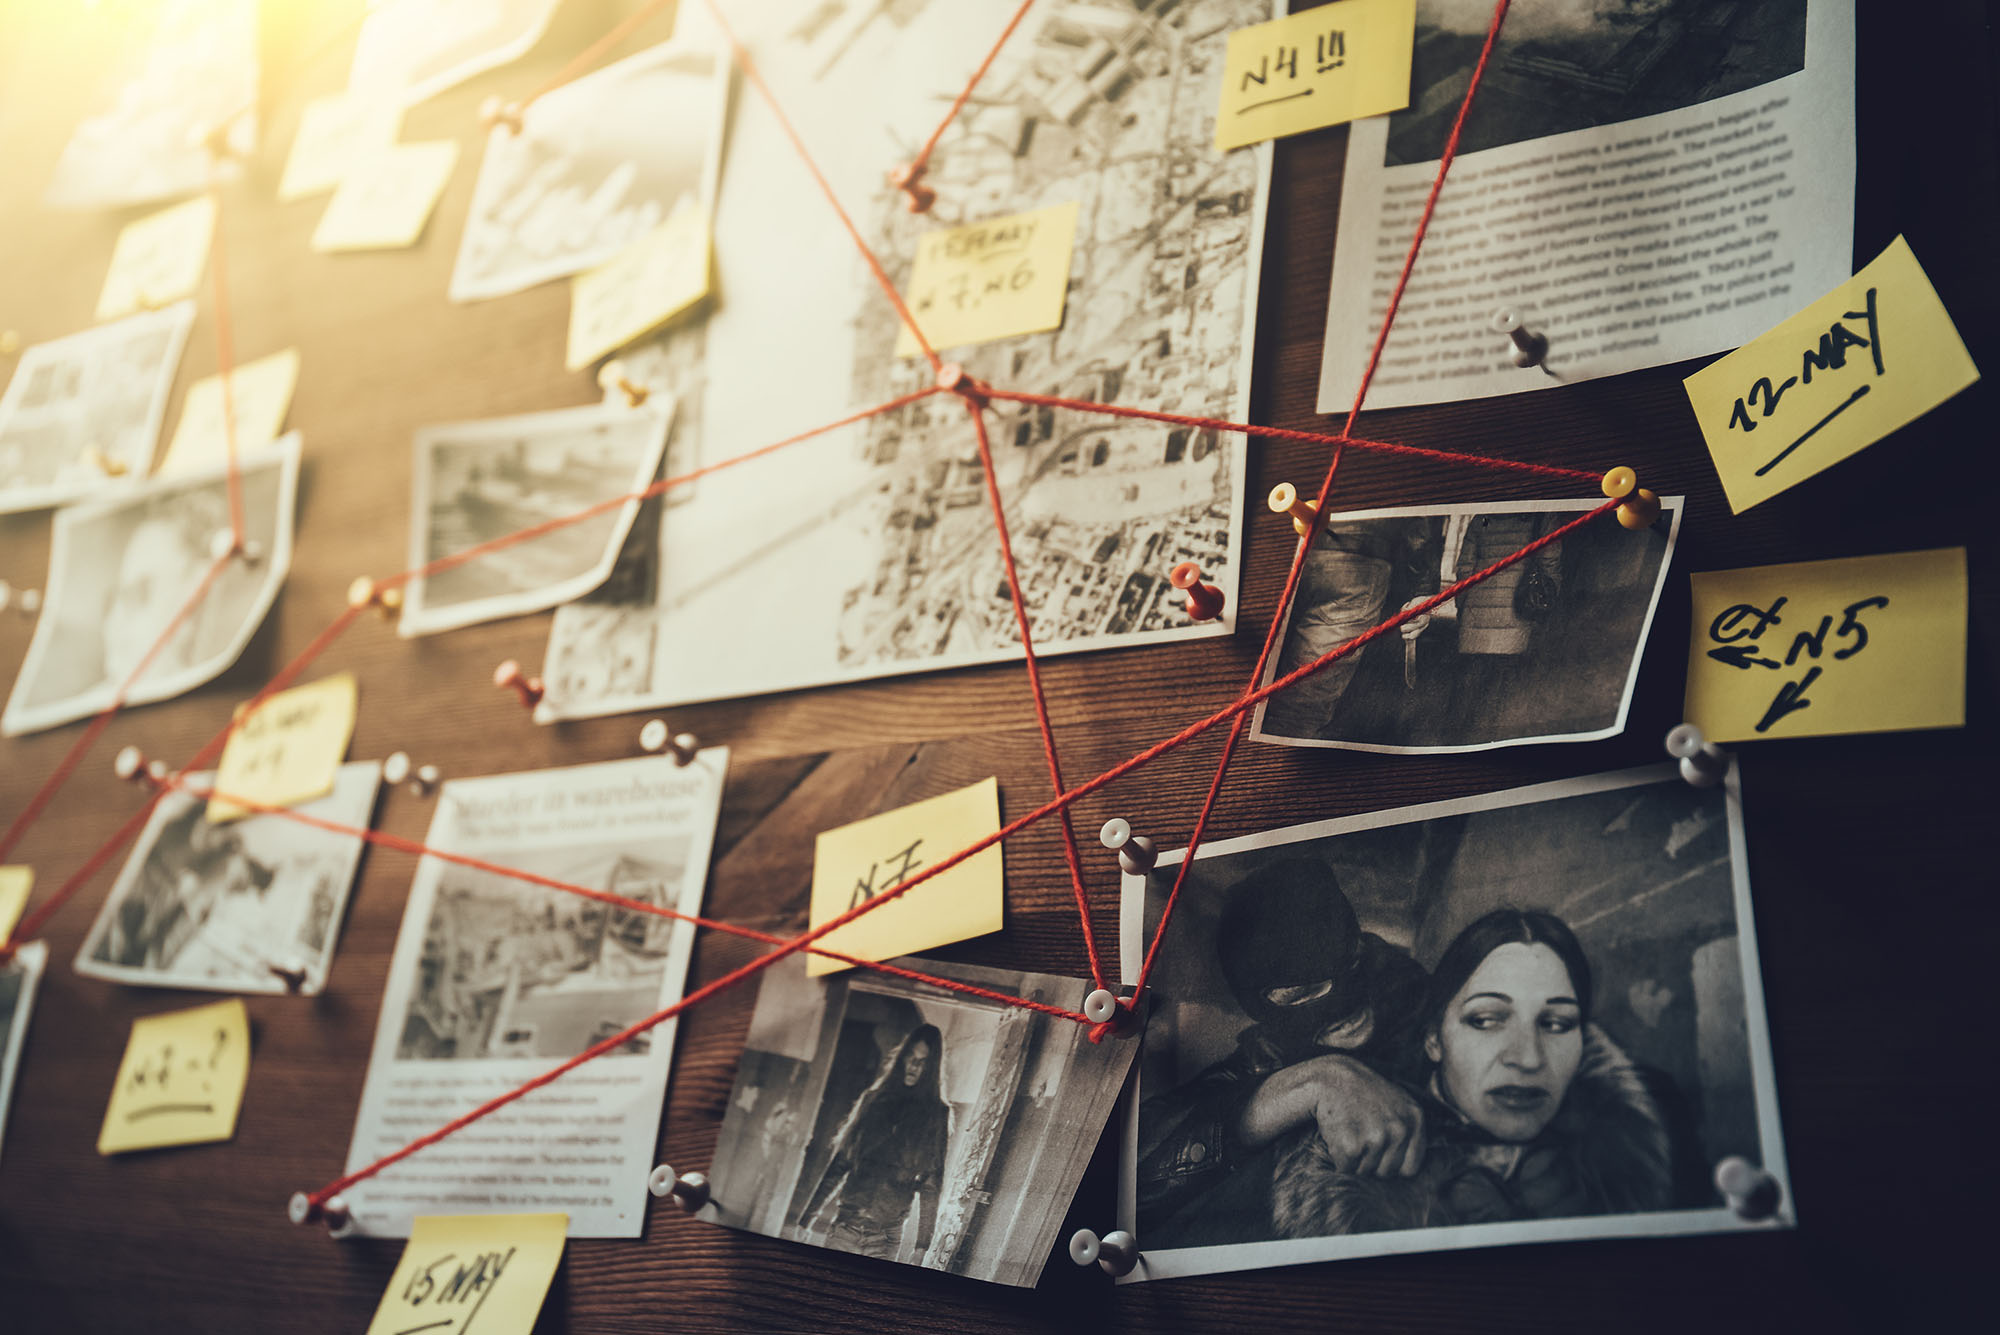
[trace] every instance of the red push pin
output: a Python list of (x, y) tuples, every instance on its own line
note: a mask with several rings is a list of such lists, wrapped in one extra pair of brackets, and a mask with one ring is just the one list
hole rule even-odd
[(1216, 618), (1222, 611), (1226, 596), (1215, 586), (1202, 582), (1202, 570), (1196, 562), (1188, 561), (1175, 566), (1168, 577), (1174, 588), (1187, 592), (1186, 613), (1193, 621), (1204, 621)]
[(889, 183), (904, 194), (905, 209), (914, 214), (927, 213), (936, 201), (936, 191), (921, 182), (926, 169), (924, 165), (914, 164), (900, 164), (888, 174)]
[(1652, 491), (1638, 487), (1635, 471), (1627, 466), (1618, 466), (1608, 471), (1602, 479), (1601, 490), (1607, 498), (1621, 500), (1616, 512), (1619, 524), (1629, 530), (1642, 530), (1650, 527), (1659, 517), (1661, 507), (1657, 496)]
[(512, 688), (519, 696), (524, 708), (532, 709), (542, 700), (545, 691), (542, 679), (526, 676), (517, 661), (507, 659), (495, 669), (493, 680), (496, 687)]
[(957, 394), (976, 406), (983, 408), (989, 403), (987, 387), (975, 378), (958, 362), (946, 362), (937, 369), (935, 382), (940, 389)]

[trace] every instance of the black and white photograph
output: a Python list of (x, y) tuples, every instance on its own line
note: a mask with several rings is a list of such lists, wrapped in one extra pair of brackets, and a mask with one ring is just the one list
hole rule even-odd
[(560, 0), (370, 0), (370, 10), (355, 40), (348, 87), (382, 94), (408, 106), (424, 101), (476, 75), (520, 58), (542, 37)]
[(59, 509), (54, 518), (48, 582), (32, 641), (0, 720), (0, 733), (10, 736), (46, 729), (103, 710), (123, 692), (126, 707), (167, 699), (207, 682), (234, 664), (260, 626), (290, 568), (301, 439), (293, 433), (238, 460), (247, 549), (256, 559), (233, 558), (189, 607), (216, 561), (211, 544), (231, 525), (226, 463), (142, 484), (112, 498)]
[[(232, 992), (317, 995), (325, 986), (350, 891), (365, 847), (360, 836), (340, 834), (269, 812), (231, 821), (211, 822), (206, 799), (186, 790), (171, 790), (156, 804), (75, 960), (77, 973), (130, 984)], [(356, 829), (370, 828), (381, 775), (380, 761), (340, 765), (331, 794), (297, 806), (304, 815)], [(206, 791), (215, 781), (212, 772), (187, 775), (195, 791)]]
[[(1647, 636), (1669, 568), (1683, 506), (1680, 497), (1667, 497), (1653, 526), (1634, 533), (1608, 517), (1583, 526), (1269, 698), (1257, 708), (1252, 738), (1280, 744), (1410, 754), (1464, 752), (1525, 743), (1590, 740), (1613, 736), (1623, 729)], [(1279, 652), (1266, 670), (1266, 684), (1324, 656), (1396, 615), (1555, 531), (1599, 502), (1494, 502), (1479, 506), (1411, 507), (1329, 515), (1306, 558)]]
[(41, 940), (20, 945), (12, 960), (0, 965), (0, 1148), (4, 1148), (4, 1134), (14, 1081), (31, 1016), (36, 990), (46, 963), (47, 947)]
[(194, 316), (194, 302), (183, 301), (25, 349), (0, 404), (0, 514), (64, 504), (95, 492), (129, 489), (145, 477), (151, 466), (168, 396)]
[[(1675, 110), (1753, 88), (1799, 71), (1805, 64), (1807, 0), (1512, 0), (1458, 148), (1471, 152)], [(1437, 160), (1456, 116), (1493, 16), (1493, 0), (1418, 0), (1410, 108), (1390, 115), (1386, 166)]]
[[(803, 954), (766, 969), (710, 1173), (715, 1199), (698, 1217), (760, 1234), (999, 1283), (1033, 1286), (1051, 1256), (1060, 1224), (1134, 1057), (1130, 1042), (1089, 1043), (1084, 1024), (928, 984), (863, 970), (823, 980), (809, 979)], [(1085, 980), (911, 959), (902, 965), (939, 977), (1074, 1010), (1092, 986)]]
[[(416, 433), (409, 564), (418, 569), (528, 528), (604, 505), (601, 512), (409, 580), (399, 632), (411, 637), (541, 610), (587, 594), (606, 580), (642, 503), (636, 496), (653, 482), (674, 418), (673, 397), (653, 394), (640, 406), (624, 401), (505, 418), (428, 427)], [(621, 505), (607, 505), (623, 496), (635, 497)]]
[(502, 296), (604, 263), (662, 224), (681, 207), (694, 207), (704, 219), (713, 213), (731, 66), (708, 49), (669, 42), (638, 54), (550, 91), (525, 109), (518, 133), (500, 124), (490, 131), (449, 289), (451, 300), (465, 302)]
[[(1157, 1278), (1338, 1258), (1548, 1240), (1709, 1232), (1751, 1227), (1724, 1204), (1713, 1182), (1718, 1162), (1739, 1155), (1771, 1174), (1782, 1194), (1777, 1224), (1793, 1222), (1752, 920), (1737, 779), (1698, 789), (1665, 765), (1275, 830), (1201, 847), (1158, 955), (1121, 1175), (1121, 1226), (1135, 1230), (1144, 1258), (1134, 1278)], [(1135, 974), (1183, 855), (1172, 853), (1150, 877), (1125, 876), (1121, 942), (1126, 979)]]

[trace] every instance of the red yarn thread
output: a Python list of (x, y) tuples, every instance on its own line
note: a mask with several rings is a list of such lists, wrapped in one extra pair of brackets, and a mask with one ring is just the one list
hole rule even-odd
[(952, 102), (944, 117), (908, 165), (913, 177), (922, 172), (948, 127), (954, 120), (984, 77), (1032, 5), (1035, 0), (1023, 0), (1003, 29), (998, 38), (965, 85)]

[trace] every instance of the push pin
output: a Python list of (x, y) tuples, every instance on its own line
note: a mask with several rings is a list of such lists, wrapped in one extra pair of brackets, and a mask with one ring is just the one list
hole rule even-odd
[(239, 556), (248, 565), (256, 565), (261, 562), (263, 554), (262, 545), (254, 540), (247, 539), (239, 543), (233, 531), (226, 529), (216, 532), (211, 539), (209, 549), (211, 560), (220, 561), (232, 556)]
[(358, 577), (350, 584), (347, 599), (350, 607), (358, 609), (372, 606), (386, 620), (394, 620), (403, 605), (403, 592), (398, 586), (379, 585), (367, 576)]
[(523, 131), (522, 108), (508, 103), (496, 94), (483, 100), (479, 110), (481, 126), (489, 132), (497, 126), (504, 126), (511, 134), (518, 135)]
[(601, 391), (608, 395), (614, 390), (621, 390), (626, 396), (629, 406), (638, 407), (646, 402), (650, 392), (647, 387), (634, 383), (628, 378), (626, 365), (621, 361), (613, 359), (600, 368), (597, 379)]
[(1138, 1262), (1139, 1255), (1135, 1237), (1125, 1230), (1115, 1230), (1100, 1236), (1088, 1228), (1078, 1230), (1070, 1240), (1069, 1253), (1073, 1262), (1081, 1268), (1095, 1263), (1112, 1276), (1122, 1276), (1131, 1272)]
[(936, 191), (921, 182), (926, 168), (917, 164), (900, 164), (888, 174), (889, 184), (904, 194), (904, 205), (907, 211), (914, 214), (927, 213), (935, 203)]
[(1728, 753), (1706, 740), (1698, 727), (1690, 723), (1683, 723), (1670, 730), (1665, 739), (1665, 748), (1668, 754), (1678, 760), (1681, 777), (1696, 788), (1708, 788), (1720, 783), (1726, 775), (1729, 764)]
[(545, 691), (542, 679), (526, 676), (517, 661), (507, 659), (497, 666), (493, 675), (494, 686), (513, 689), (520, 698), (524, 708), (532, 709), (542, 700)]
[(21, 336), (16, 330), (8, 329), (0, 332), (0, 356), (12, 356), (19, 353), (23, 345)]
[(219, 162), (235, 156), (230, 140), (232, 116), (212, 124), (197, 124), (189, 128), (185, 144), (189, 149), (206, 153), (211, 160)]
[(414, 793), (421, 797), (428, 797), (435, 791), (441, 780), (441, 772), (435, 765), (414, 766), (406, 752), (398, 751), (390, 754), (383, 762), (383, 779), (392, 786), (398, 786), (408, 780)]
[(1634, 531), (1646, 529), (1658, 519), (1660, 512), (1659, 500), (1654, 492), (1637, 486), (1636, 472), (1628, 466), (1617, 466), (1608, 471), (1602, 479), (1601, 490), (1605, 497), (1621, 501), (1617, 509), (1617, 519), (1621, 526)]
[(318, 1220), (325, 1222), (332, 1237), (343, 1238), (353, 1231), (353, 1222), (350, 1210), (343, 1197), (337, 1195), (330, 1197), (322, 1204), (315, 1204), (306, 1192), (294, 1192), (288, 1204), (288, 1216), (293, 1225), (303, 1225)]
[(148, 782), (157, 785), (165, 781), (168, 772), (164, 762), (148, 760), (137, 746), (129, 745), (120, 750), (114, 760), (113, 768), (115, 776), (122, 780), (130, 782)]
[(648, 721), (642, 728), (640, 735), (640, 744), (643, 750), (650, 754), (655, 754), (665, 751), (671, 753), (677, 765), (686, 765), (694, 760), (700, 748), (698, 739), (692, 733), (669, 734), (665, 720), (654, 719)]
[(1151, 871), (1157, 859), (1157, 854), (1153, 840), (1133, 833), (1128, 821), (1121, 818), (1113, 818), (1105, 823), (1100, 832), (1100, 841), (1104, 847), (1117, 853), (1122, 871), (1134, 875), (1145, 875)]
[(1720, 1162), (1715, 1169), (1715, 1184), (1731, 1208), (1740, 1218), (1754, 1222), (1768, 1220), (1776, 1215), (1783, 1195), (1782, 1188), (1774, 1176), (1741, 1156), (1730, 1156)]
[(12, 608), (27, 616), (32, 616), (37, 613), (41, 604), (41, 591), (31, 588), (16, 588), (5, 581), (0, 579), (0, 612)]
[(1290, 514), (1295, 532), (1301, 537), (1308, 536), (1318, 513), (1315, 503), (1300, 496), (1296, 488), (1291, 483), (1281, 483), (1272, 489), (1267, 500), (1268, 507), (1273, 513)]
[(935, 382), (940, 389), (959, 395), (977, 407), (985, 407), (989, 401), (987, 387), (970, 375), (960, 363), (949, 362), (941, 365), (937, 370)]
[(696, 1213), (713, 1198), (708, 1176), (698, 1172), (676, 1174), (670, 1165), (660, 1164), (648, 1176), (648, 1189), (655, 1198), (671, 1197), (677, 1206), (686, 1213)]
[(82, 461), (97, 470), (107, 477), (115, 478), (125, 476), (129, 470), (127, 465), (121, 460), (113, 458), (106, 454), (97, 445), (89, 445), (82, 451)]
[(289, 958), (282, 962), (267, 962), (266, 967), (269, 973), (283, 982), (287, 993), (297, 996), (301, 993), (308, 977), (308, 973), (303, 963), (294, 958)]
[(1224, 605), (1225, 595), (1215, 586), (1202, 582), (1202, 570), (1196, 562), (1188, 561), (1175, 566), (1168, 577), (1174, 588), (1187, 592), (1185, 610), (1191, 620), (1204, 621), (1217, 618)]
[(1541, 366), (1549, 347), (1548, 338), (1523, 327), (1518, 315), (1511, 309), (1503, 308), (1495, 313), (1491, 322), (1494, 331), (1508, 334), (1514, 345), (1513, 361), (1516, 366), (1525, 369)]

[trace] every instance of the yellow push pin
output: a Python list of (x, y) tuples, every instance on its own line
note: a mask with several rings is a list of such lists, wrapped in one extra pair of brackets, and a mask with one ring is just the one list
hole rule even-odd
[(18, 354), (22, 347), (22, 338), (18, 331), (11, 329), (0, 331), (0, 356), (12, 356)]
[(1660, 516), (1660, 504), (1655, 492), (1638, 487), (1635, 470), (1627, 466), (1616, 466), (1604, 475), (1601, 486), (1602, 492), (1607, 498), (1620, 500), (1621, 504), (1617, 507), (1617, 521), (1628, 530), (1642, 530), (1651, 526)]
[(1301, 498), (1296, 488), (1291, 483), (1281, 483), (1274, 487), (1270, 493), (1267, 502), (1269, 509), (1275, 513), (1290, 514), (1295, 532), (1301, 537), (1308, 536), (1317, 514), (1315, 502)]
[(605, 363), (598, 373), (598, 383), (601, 390), (608, 395), (614, 390), (621, 390), (625, 395), (630, 406), (637, 407), (645, 403), (650, 392), (647, 387), (635, 383), (628, 378), (627, 369), (622, 361), (614, 359)]
[(372, 579), (362, 576), (355, 579), (350, 585), (347, 596), (350, 607), (358, 609), (373, 606), (385, 620), (393, 620), (403, 604), (402, 590), (398, 587), (377, 585)]
[(127, 465), (121, 460), (110, 457), (94, 444), (86, 447), (82, 453), (82, 458), (85, 463), (95, 468), (107, 477), (114, 478), (124, 476), (129, 470)]

